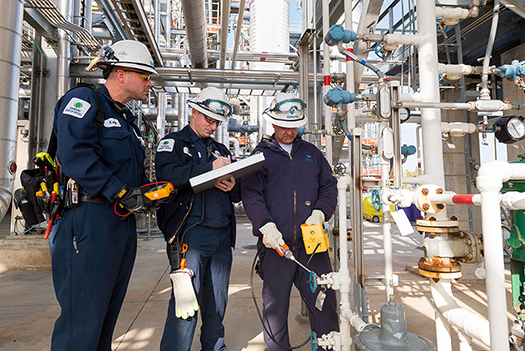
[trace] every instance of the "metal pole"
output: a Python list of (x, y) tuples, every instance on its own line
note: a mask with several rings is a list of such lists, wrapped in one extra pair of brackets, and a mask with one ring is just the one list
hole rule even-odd
[[(70, 44), (69, 37), (66, 31), (58, 29), (59, 38), (58, 42), (57, 63), (57, 100), (64, 95), (67, 90), (69, 90), (69, 80), (70, 74), (69, 70), (70, 66)], [(59, 10), (66, 19), (66, 20), (71, 21), (71, 16), (72, 6), (69, 0), (59, 0)]]

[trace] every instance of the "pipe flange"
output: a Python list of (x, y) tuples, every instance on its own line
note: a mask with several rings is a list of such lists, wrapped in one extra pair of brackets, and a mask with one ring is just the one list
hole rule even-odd
[(422, 185), (416, 189), (414, 202), (416, 206), (419, 210), (427, 213), (428, 214), (435, 214), (439, 212), (445, 208), (445, 205), (432, 202), (429, 195), (438, 194), (443, 194), (444, 190), (440, 187), (436, 185), (432, 184), (426, 184)]
[(434, 279), (460, 279), (462, 276), (462, 272), (447, 273), (437, 272), (427, 271), (420, 269), (418, 271), (420, 275), (426, 277)]
[[(420, 271), (422, 270), (426, 272), (439, 273), (461, 273), (461, 266), (459, 262), (453, 261), (449, 263), (445, 263), (443, 259), (436, 257), (430, 260), (426, 260), (422, 257), (418, 262), (418, 266)], [(427, 276), (429, 275), (421, 274)]]
[(416, 228), (421, 234), (425, 233), (429, 233), (432, 235), (442, 234), (445, 233), (454, 234), (460, 232), (459, 227), (459, 221), (455, 220), (434, 220), (416, 219)]

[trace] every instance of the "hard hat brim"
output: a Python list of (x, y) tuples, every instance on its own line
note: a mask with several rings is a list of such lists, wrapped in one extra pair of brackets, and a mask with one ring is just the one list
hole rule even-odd
[(295, 128), (300, 127), (307, 123), (306, 115), (305, 117), (303, 114), (303, 118), (298, 120), (290, 120), (290, 121), (279, 119), (275, 116), (270, 111), (266, 110), (263, 113), (263, 117), (269, 122), (277, 126), (285, 128)]
[(228, 118), (220, 114), (216, 113), (215, 113), (204, 108), (196, 103), (192, 101), (188, 101), (188, 104), (190, 107), (195, 109), (206, 116), (207, 116), (222, 122), (227, 122)]
[(110, 61), (99, 61), (96, 65), (111, 67), (109, 66), (118, 67), (130, 68), (146, 72), (151, 74), (154, 76), (159, 76), (158, 72), (152, 67), (150, 66), (132, 62), (126, 62), (118, 61), (120, 62)]

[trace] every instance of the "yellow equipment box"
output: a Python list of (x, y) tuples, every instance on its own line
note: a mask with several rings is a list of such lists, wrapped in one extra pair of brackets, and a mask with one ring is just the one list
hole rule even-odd
[(305, 249), (307, 254), (312, 254), (315, 249), (315, 253), (325, 252), (329, 248), (330, 244), (329, 245), (328, 235), (324, 233), (323, 226), (322, 224), (318, 224), (312, 225), (303, 224), (301, 227)]

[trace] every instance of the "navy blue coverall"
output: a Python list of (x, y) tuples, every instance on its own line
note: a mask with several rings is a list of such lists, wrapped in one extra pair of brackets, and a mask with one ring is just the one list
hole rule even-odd
[[(311, 214), (314, 209), (321, 210), (327, 220), (333, 215), (337, 202), (337, 183), (325, 158), (319, 149), (297, 136), (293, 144), (291, 155), (280, 147), (273, 137), (271, 141), (261, 141), (251, 154), (263, 152), (265, 159), (262, 169), (241, 179), (242, 198), (245, 211), (253, 226), (253, 234), (259, 238), (258, 245), (260, 264), (259, 273), (263, 280), (263, 318), (266, 327), (280, 345), (289, 347), (288, 322), (289, 303), (292, 284), (301, 291), (314, 314), (309, 313), (311, 327), (319, 337), (331, 331), (339, 331), (335, 292), (330, 289), (326, 290), (326, 299), (321, 312), (314, 305), (321, 288), (319, 286), (313, 294), (308, 282), (309, 275), (294, 262), (278, 255), (275, 249), (266, 248), (262, 242), (262, 233), (258, 230), (268, 222), (274, 222), (297, 260), (305, 266), (310, 258), (305, 251), (300, 227)], [(332, 272), (328, 251), (313, 255), (307, 266), (318, 275)], [(264, 330), (264, 338), (269, 351), (282, 350), (270, 337)]]
[[(92, 199), (82, 196), (78, 206), (65, 210), (63, 217), (55, 225), (50, 237), (53, 280), (56, 296), (61, 308), (61, 314), (55, 323), (51, 346), (52, 351), (72, 350), (99, 351), (110, 351), (115, 324), (125, 296), (134, 263), (137, 245), (135, 215), (130, 215), (124, 221), (115, 213), (112, 202), (114, 197), (124, 186), (136, 187), (148, 182), (144, 172), (144, 148), (141, 141), (139, 129), (134, 122), (135, 118), (129, 111), (118, 115), (108, 91), (104, 85), (97, 92), (87, 87), (76, 88), (65, 94), (57, 103), (55, 109), (54, 130), (57, 137), (57, 154), (64, 174), (73, 179), (80, 185), (79, 194), (89, 195)], [(96, 94), (100, 96), (106, 115), (100, 136), (94, 119), (98, 108)]]
[[(228, 296), (228, 289), (236, 227), (232, 201), (240, 201), (240, 187), (237, 183), (231, 192), (227, 193), (215, 188), (194, 195), (188, 179), (212, 170), (212, 163), (215, 159), (214, 154), (232, 158), (229, 150), (223, 145), (210, 138), (201, 139), (188, 125), (180, 131), (166, 135), (159, 144), (156, 155), (156, 172), (158, 181), (170, 181), (178, 190), (178, 194), (172, 202), (162, 205), (158, 212), (159, 227), (164, 234), (167, 242), (174, 238), (173, 244), (177, 241), (188, 244), (188, 249), (185, 255), (187, 267), (194, 271), (195, 275), (192, 279), (199, 305), (202, 321), (200, 341), (202, 351), (212, 351), (225, 350), (224, 338), (225, 334), (223, 322)], [(177, 318), (175, 314), (175, 298), (172, 290), (163, 336), (160, 347), (160, 351), (190, 351), (197, 322), (197, 314), (187, 319)], [(168, 258), (171, 254), (171, 245), (167, 244)]]

